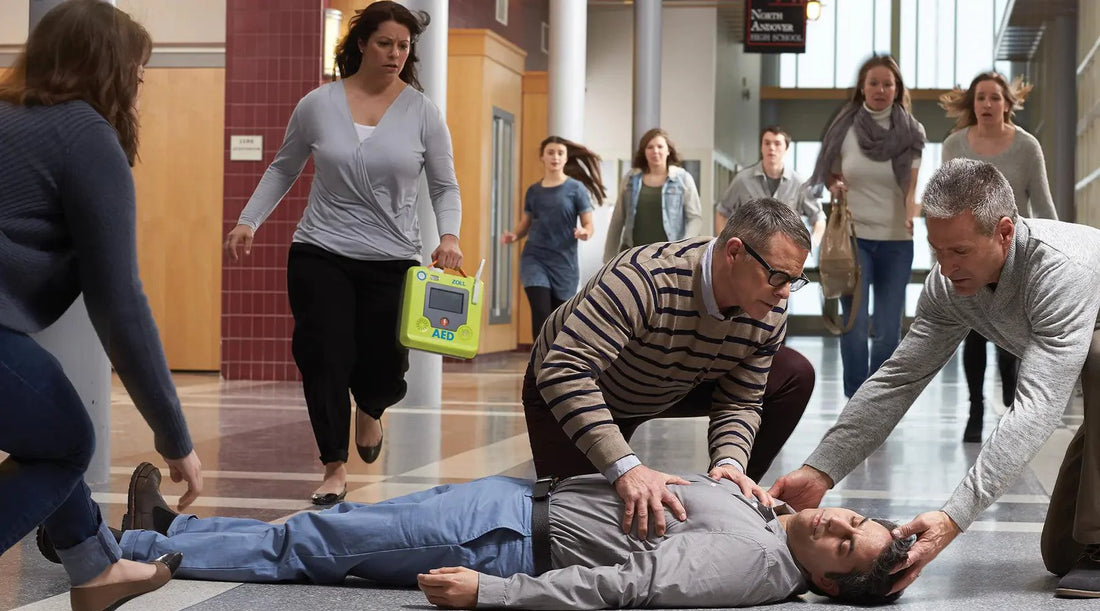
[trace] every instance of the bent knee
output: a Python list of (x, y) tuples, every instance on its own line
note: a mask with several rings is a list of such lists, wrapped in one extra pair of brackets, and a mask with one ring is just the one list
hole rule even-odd
[(802, 354), (792, 349), (785, 347), (773, 359), (772, 368), (769, 374), (769, 381), (775, 376), (775, 382), (789, 389), (804, 392), (808, 395), (814, 389), (816, 382), (816, 372), (811, 362)]
[(1049, 522), (1042, 532), (1040, 544), (1041, 554), (1045, 568), (1051, 573), (1057, 576), (1065, 575), (1072, 569), (1078, 558), (1084, 550), (1085, 546), (1073, 540), (1070, 534), (1072, 530), (1068, 525), (1061, 528), (1055, 526), (1052, 532)]

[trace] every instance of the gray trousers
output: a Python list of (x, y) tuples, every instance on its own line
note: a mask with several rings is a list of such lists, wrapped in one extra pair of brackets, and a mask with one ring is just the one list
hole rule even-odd
[(1084, 395), (1084, 419), (1068, 447), (1053, 490), (1041, 538), (1041, 551), (1046, 568), (1056, 575), (1063, 575), (1071, 569), (1087, 544), (1100, 544), (1100, 328), (1094, 331), (1087, 359), (1081, 373)]

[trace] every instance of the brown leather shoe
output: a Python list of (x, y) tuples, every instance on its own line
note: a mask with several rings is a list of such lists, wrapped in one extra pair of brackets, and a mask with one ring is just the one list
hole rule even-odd
[(157, 467), (147, 462), (143, 462), (136, 468), (131, 477), (128, 491), (127, 512), (123, 519), (123, 530), (137, 529), (158, 531), (153, 514), (153, 509), (158, 507), (169, 514), (176, 515), (160, 494), (161, 474)]
[(112, 611), (135, 597), (157, 590), (171, 580), (182, 559), (182, 552), (173, 552), (159, 557), (152, 562), (157, 566), (154, 575), (148, 579), (134, 582), (117, 583), (86, 587), (75, 587), (70, 590), (70, 603), (73, 611)]

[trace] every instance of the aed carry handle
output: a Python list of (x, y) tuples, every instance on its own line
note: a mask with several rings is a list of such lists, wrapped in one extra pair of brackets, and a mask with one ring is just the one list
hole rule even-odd
[[(482, 259), (475, 275), (475, 280), (473, 290), (471, 296), (471, 303), (475, 304), (479, 303), (480, 294), (480, 278), (483, 272), (485, 263), (485, 259)], [(430, 267), (433, 268), (440, 269), (446, 273), (446, 269), (438, 267), (438, 260), (432, 260)], [(464, 277), (464, 278), (469, 276), (460, 268), (452, 268)]]

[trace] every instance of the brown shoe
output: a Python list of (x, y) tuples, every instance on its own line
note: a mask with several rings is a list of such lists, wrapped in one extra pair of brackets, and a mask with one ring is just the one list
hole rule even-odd
[(156, 527), (157, 523), (154, 517), (154, 508), (158, 508), (174, 517), (176, 513), (169, 506), (160, 494), (161, 474), (157, 467), (147, 462), (143, 462), (136, 468), (131, 477), (128, 491), (127, 512), (123, 519), (123, 530), (152, 530), (166, 534)]
[(70, 603), (73, 611), (112, 611), (135, 597), (157, 590), (171, 580), (182, 559), (182, 553), (175, 552), (159, 556), (153, 563), (157, 566), (154, 575), (148, 579), (140, 581), (108, 584), (88, 587), (75, 587), (70, 590)]

